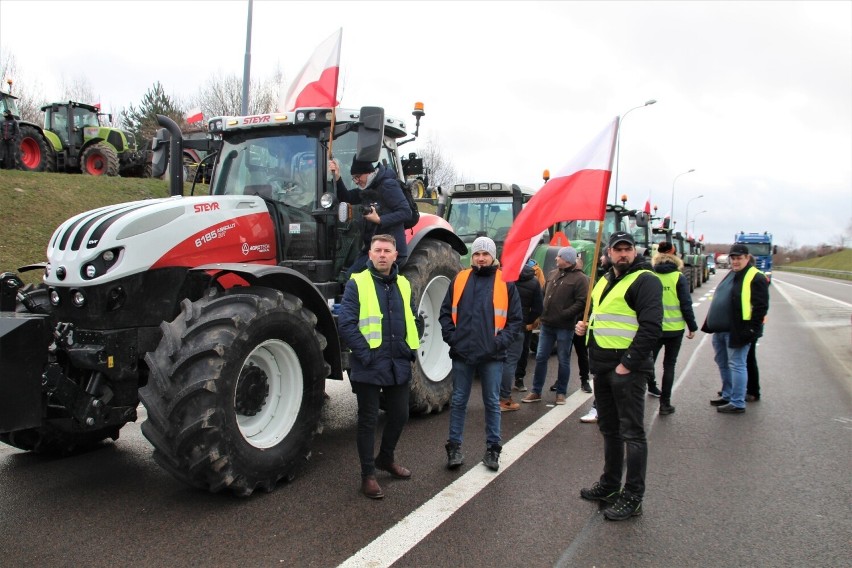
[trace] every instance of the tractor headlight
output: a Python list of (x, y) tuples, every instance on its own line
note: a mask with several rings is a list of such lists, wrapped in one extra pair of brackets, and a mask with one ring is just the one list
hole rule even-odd
[(325, 209), (329, 209), (333, 206), (334, 196), (330, 193), (325, 193), (321, 196), (320, 203), (321, 207)]
[(58, 291), (54, 289), (51, 289), (49, 294), (50, 302), (53, 306), (58, 306), (60, 303), (60, 297)]
[(85, 266), (85, 273), (86, 277), (90, 279), (94, 278), (97, 274), (97, 271), (94, 265), (90, 264), (89, 264)]

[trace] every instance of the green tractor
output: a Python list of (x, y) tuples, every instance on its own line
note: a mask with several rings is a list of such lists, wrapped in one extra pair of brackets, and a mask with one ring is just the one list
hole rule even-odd
[(52, 103), (41, 108), (44, 113), (44, 128), (31, 123), (21, 122), (21, 170), (41, 172), (81, 172), (85, 174), (132, 177), (141, 177), (145, 174), (146, 150), (140, 150), (132, 133), (100, 124), (100, 116), (107, 116), (111, 122), (111, 115), (103, 115), (96, 106), (72, 101), (60, 103)]

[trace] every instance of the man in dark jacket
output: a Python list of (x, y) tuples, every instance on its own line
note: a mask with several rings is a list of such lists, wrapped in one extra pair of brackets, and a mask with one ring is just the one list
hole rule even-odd
[[(647, 464), (647, 443), (644, 428), (644, 406), (647, 378), (654, 368), (652, 353), (660, 337), (663, 317), (662, 284), (650, 269), (650, 265), (645, 257), (637, 256), (633, 236), (625, 232), (616, 232), (609, 238), (608, 253), (612, 266), (592, 291), (591, 317), (588, 323), (579, 321), (574, 331), (582, 335), (587, 333), (591, 371), (594, 375), (594, 388), (599, 427), (604, 439), (604, 470), (598, 482), (580, 492), (582, 498), (611, 504), (602, 512), (608, 520), (622, 520), (641, 514)], [(626, 462), (626, 476), (623, 491), (621, 485)]]
[(514, 283), (506, 283), (496, 263), (496, 244), (489, 237), (479, 237), (471, 244), (471, 268), (459, 272), (451, 283), (441, 307), (439, 318), (443, 339), (450, 347), (453, 375), (453, 391), (451, 400), (449, 434), (446, 446), (448, 469), (455, 469), (463, 464), (464, 458), (461, 451), (466, 413), (474, 376), (479, 375), (485, 412), (486, 450), (483, 462), (488, 468), (496, 471), (499, 467), (499, 458), (501, 450), (501, 412), (499, 400), (502, 372), (507, 350), (521, 332), (523, 319), (519, 295)]
[[(692, 339), (697, 329), (688, 281), (681, 271), (684, 265), (682, 260), (676, 256), (673, 245), (667, 241), (659, 244), (657, 253), (652, 259), (652, 266), (663, 286), (663, 303), (664, 315), (662, 327), (662, 335), (654, 350), (653, 357), (655, 362), (660, 351), (664, 348), (663, 373), (659, 412), (662, 416), (674, 413), (675, 409), (671, 404), (671, 395), (675, 374), (675, 368), (685, 329), (687, 338)], [(649, 393), (656, 388), (656, 382), (652, 371), (648, 384)]]
[(17, 161), (18, 149), (20, 141), (20, 130), (18, 122), (14, 117), (10, 109), (4, 110), (4, 119), (0, 127), (0, 158), (2, 158), (4, 169), (10, 170), (17, 168)]
[[(375, 477), (375, 469), (387, 471), (395, 478), (408, 479), (412, 472), (395, 462), (394, 453), (400, 435), (408, 419), (411, 367), (419, 342), (414, 316), (414, 305), (410, 284), (398, 271), (395, 261), (397, 254), (393, 237), (389, 235), (374, 235), (372, 239), (366, 270), (354, 274), (345, 287), (338, 322), (340, 336), (352, 351), (351, 366), (349, 377), (358, 401), (357, 447), (361, 464), (362, 485), (361, 490), (366, 496), (375, 499), (383, 498), (384, 494)], [(380, 399), (383, 392), (387, 419), (378, 456), (374, 460), (375, 438)]]
[[(511, 396), (513, 379), (516, 379), (520, 359), (526, 359), (528, 346), (524, 329), (522, 329), (508, 349), (506, 359), (503, 366), (500, 393), (500, 405), (501, 411), (515, 411), (519, 409), (520, 405), (512, 400)], [(543, 310), (542, 291), (532, 265), (527, 264), (522, 269), (516, 284), (522, 308), (524, 326), (529, 327), (538, 319)], [(523, 378), (515, 380), (516, 389), (523, 388)], [(518, 388), (518, 380), (521, 382)]]
[(577, 252), (573, 247), (567, 246), (560, 249), (556, 258), (556, 267), (548, 276), (544, 289), (543, 312), (540, 319), (541, 323), (536, 354), (536, 365), (531, 391), (521, 402), (528, 403), (542, 401), (542, 393), (546, 379), (548, 362), (555, 342), (557, 349), (558, 366), (555, 404), (560, 405), (565, 404), (570, 372), (571, 353), (574, 327), (584, 310), (588, 291), (588, 278), (577, 266)]
[(398, 255), (397, 265), (402, 268), (408, 256), (404, 225), (411, 217), (411, 210), (404, 195), (394, 170), (381, 164), (375, 167), (372, 163), (353, 160), (350, 170), (356, 188), (348, 191), (340, 176), (339, 165), (336, 160), (330, 160), (328, 166), (335, 179), (338, 200), (360, 206), (363, 213), (361, 221), (363, 248), (349, 269), (349, 274), (361, 271), (366, 265), (371, 239), (374, 234), (390, 234), (395, 238)]
[(701, 329), (707, 333), (712, 333), (716, 364), (719, 368), (722, 382), (721, 398), (713, 400), (709, 403), (717, 408), (718, 412), (732, 414), (744, 413), (746, 407), (747, 369), (747, 357), (752, 341), (762, 335), (764, 319), (768, 312), (769, 302), (768, 282), (765, 276), (750, 263), (750, 256), (747, 246), (743, 244), (733, 244), (728, 255), (732, 271), (718, 284), (705, 321)]

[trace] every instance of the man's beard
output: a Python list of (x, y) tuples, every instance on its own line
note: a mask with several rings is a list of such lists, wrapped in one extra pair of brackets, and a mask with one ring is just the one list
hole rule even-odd
[(614, 266), (617, 271), (622, 272), (626, 271), (630, 266), (632, 263), (628, 261), (619, 261), (614, 263)]

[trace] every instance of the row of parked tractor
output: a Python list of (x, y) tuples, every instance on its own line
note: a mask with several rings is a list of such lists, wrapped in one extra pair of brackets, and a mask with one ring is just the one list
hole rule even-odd
[[(398, 147), (412, 139), (404, 118), (386, 116), (380, 106), (355, 109), (306, 108), (287, 113), (211, 118), (204, 136), (188, 141), (175, 123), (163, 115), (150, 153), (152, 175), (167, 174), (172, 197), (115, 205), (75, 215), (58, 227), (47, 244), (46, 256), (17, 271), (40, 270), (43, 275), (41, 285), (27, 286), (15, 271), (0, 272), (0, 441), (25, 451), (64, 456), (118, 437), (123, 425), (137, 420), (139, 403), (147, 410), (141, 430), (153, 447), (153, 458), (167, 471), (193, 487), (245, 496), (295, 476), (310, 459), (313, 435), (319, 432), (326, 380), (344, 380), (350, 354), (337, 333), (336, 310), (360, 241), (360, 214), (348, 203), (339, 203), (326, 169), (333, 143), (334, 157), (347, 168), (354, 161), (386, 164), (419, 196), (430, 193), (422, 161), (410, 153), (405, 160)], [(441, 336), (437, 315), (451, 282), (468, 258), (470, 243), (479, 235), (489, 235), (501, 250), (512, 223), (535, 191), (513, 184), (487, 182), (457, 185), (439, 192), (437, 215), (425, 213), (406, 235), (409, 257), (399, 271), (409, 280), (416, 305), (420, 343), (411, 375), (411, 412), (425, 414), (442, 411), (449, 404), (452, 382), (449, 348)], [(68, 170), (72, 153), (79, 168), (100, 167), (104, 173), (121, 172), (122, 160), (108, 130), (96, 125), (97, 108), (72, 103), (45, 106), (47, 127), (61, 114), (77, 126), (56, 130), (25, 124), (42, 158)], [(588, 259), (594, 258), (596, 236), (627, 229), (650, 248), (657, 239), (679, 241), (668, 229), (650, 229), (650, 215), (611, 204), (603, 221), (572, 221), (553, 226), (532, 256), (546, 270), (553, 266), (557, 251), (568, 241)], [(211, 178), (204, 190), (184, 195), (184, 169), (165, 167), (189, 149), (207, 153)], [(415, 139), (424, 110), (415, 104)], [(74, 136), (74, 150), (58, 157)], [(32, 153), (23, 158), (37, 171)], [(696, 266), (689, 273), (699, 286)], [(598, 263), (586, 261), (587, 272)]]

